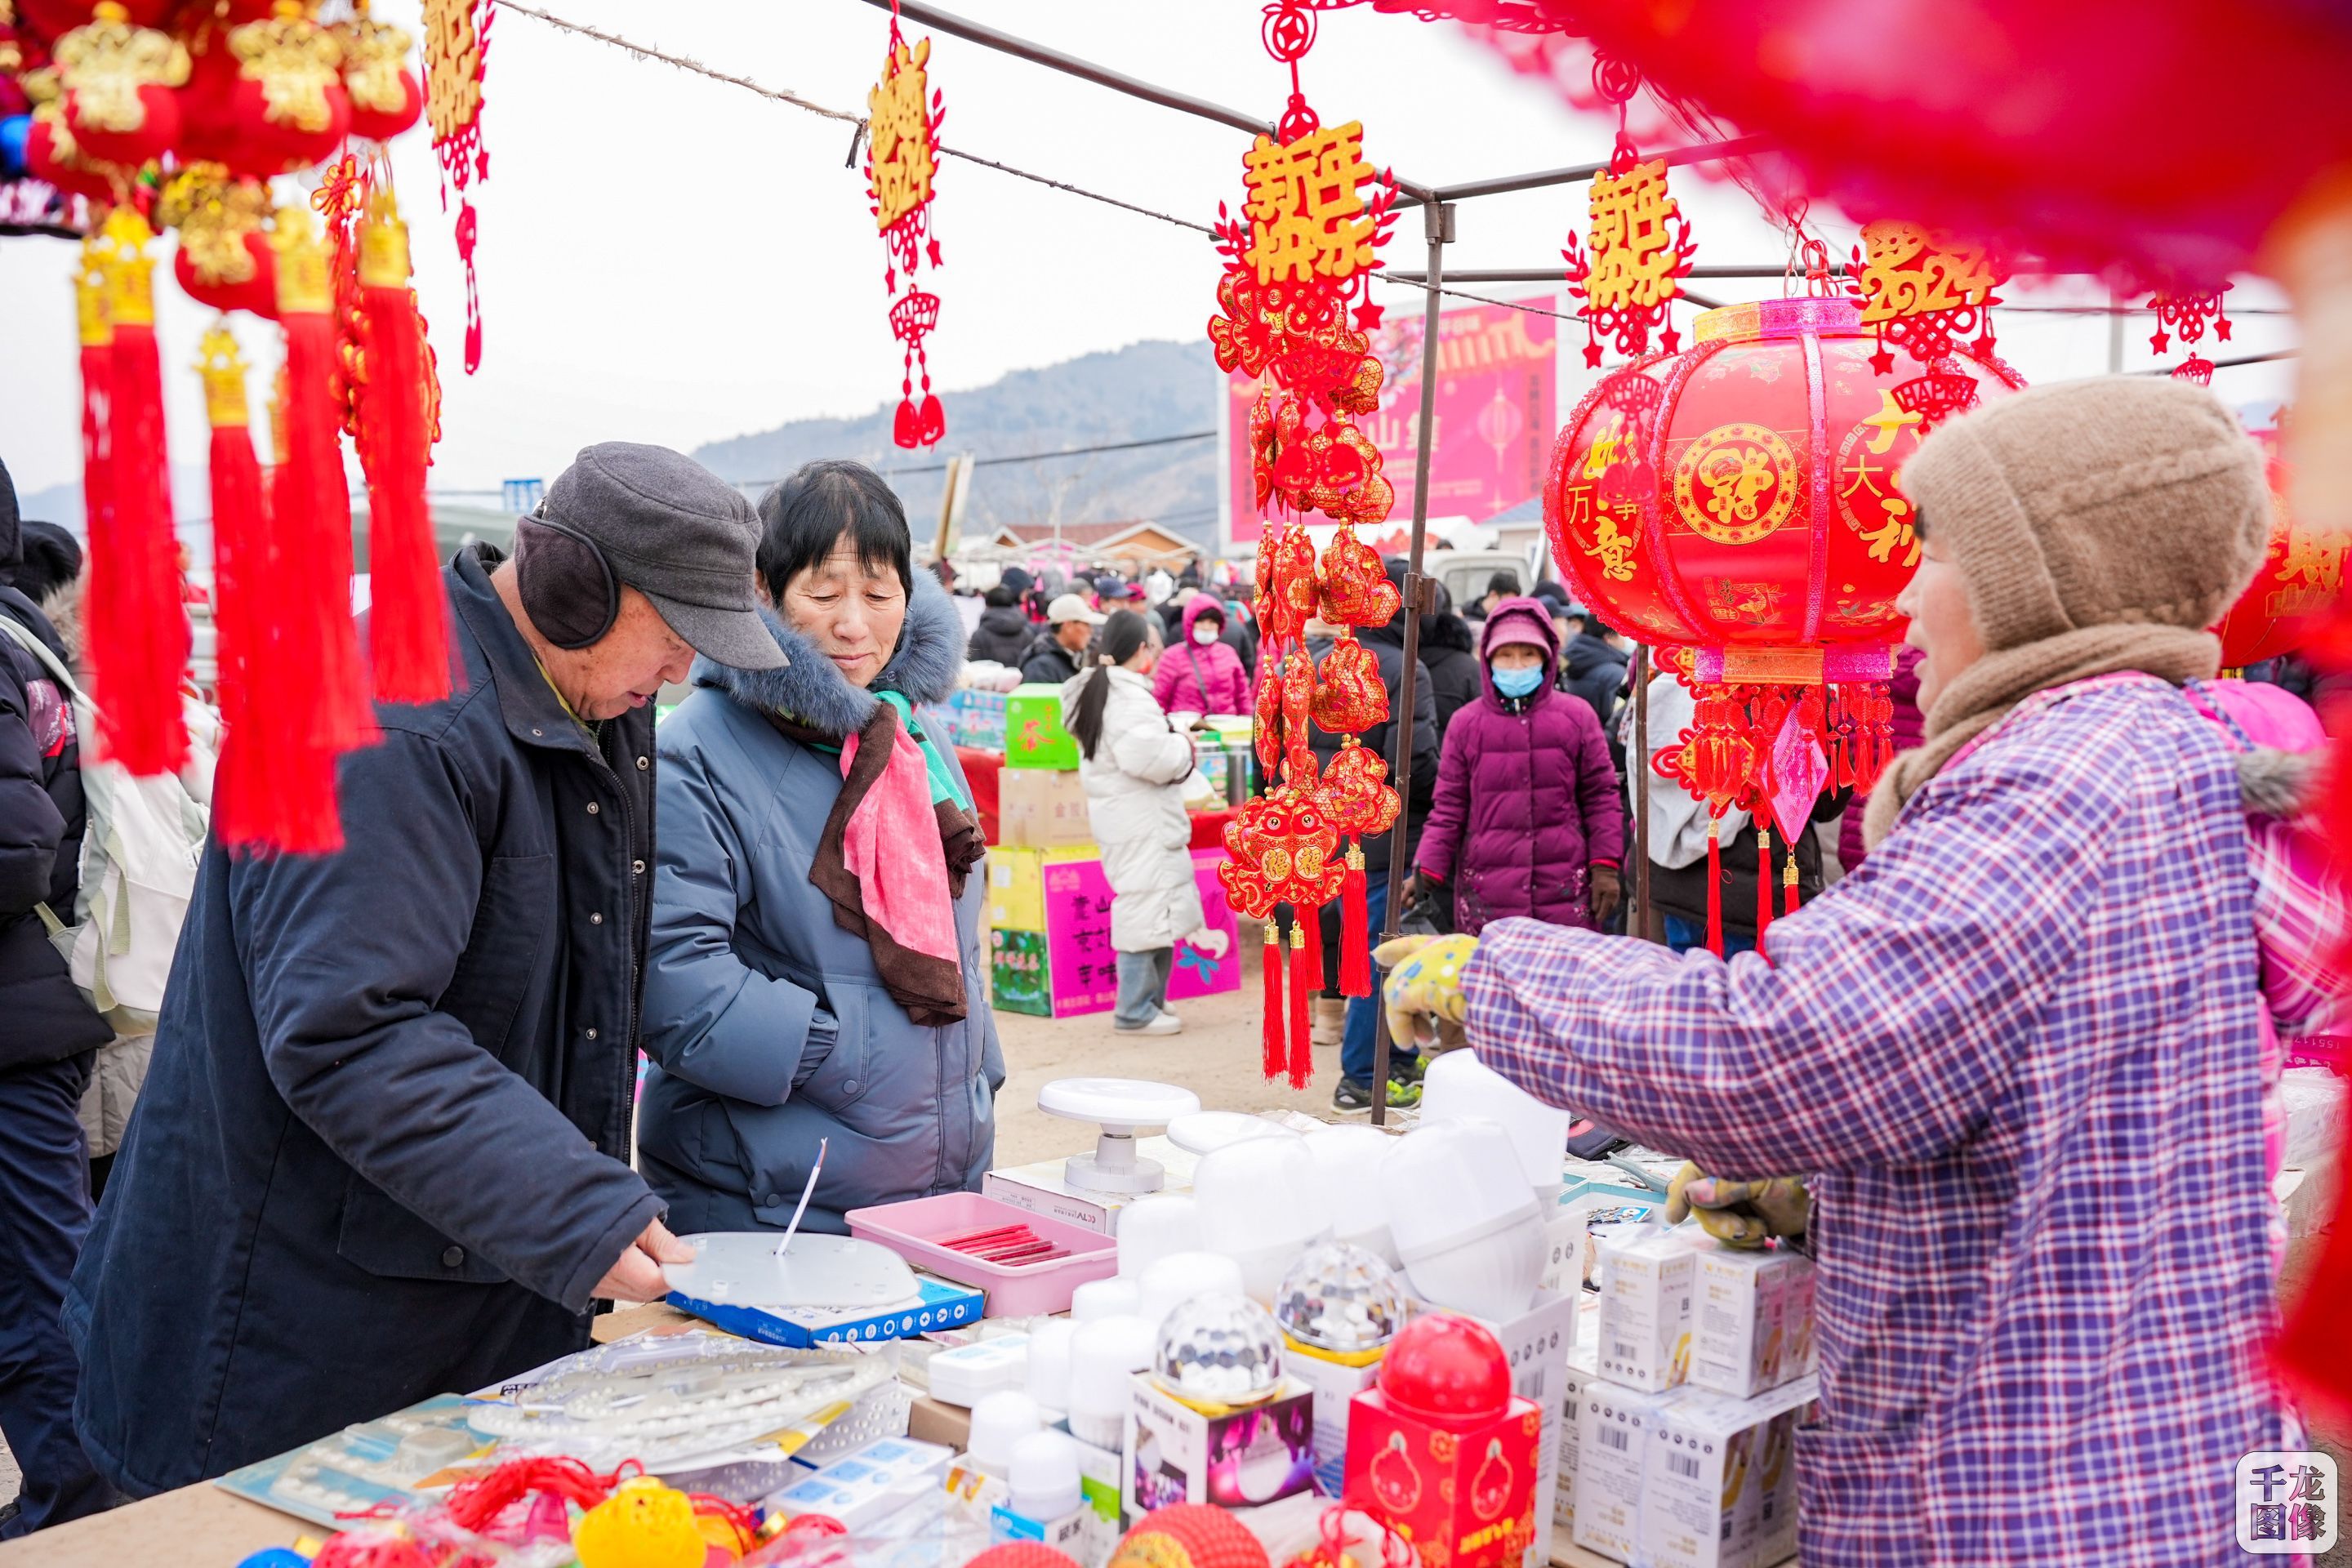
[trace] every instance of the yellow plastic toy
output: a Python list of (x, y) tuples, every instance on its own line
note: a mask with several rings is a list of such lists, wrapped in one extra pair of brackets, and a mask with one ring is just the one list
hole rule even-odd
[(574, 1528), (572, 1544), (582, 1568), (703, 1568), (709, 1543), (698, 1523), (693, 1505), (688, 1495), (647, 1477), (635, 1477), (622, 1483), (607, 1500), (588, 1511)]

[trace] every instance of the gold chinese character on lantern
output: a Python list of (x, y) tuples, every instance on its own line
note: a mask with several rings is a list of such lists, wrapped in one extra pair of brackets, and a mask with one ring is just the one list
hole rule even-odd
[(884, 75), (868, 95), (872, 172), (877, 232), (884, 232), (929, 200), (935, 169), (927, 72), (931, 39), (924, 37), (910, 47), (901, 42), (894, 48)]
[(426, 116), (435, 144), (458, 138), (478, 118), (481, 103), (482, 54), (480, 37), (473, 16), (471, 0), (423, 0), (424, 56), (427, 93)]
[(1345, 279), (1373, 264), (1377, 216), (1369, 211), (1360, 187), (1376, 174), (1362, 153), (1360, 121), (1318, 129), (1285, 144), (1261, 133), (1244, 158), (1245, 215), (1252, 237), (1246, 256), (1261, 284), (1320, 278)]
[(1645, 310), (1675, 297), (1678, 249), (1674, 220), (1679, 216), (1678, 204), (1668, 192), (1664, 161), (1639, 163), (1621, 175), (1605, 172), (1594, 177), (1590, 190), (1589, 272), (1583, 281), (1586, 300), (1595, 310)]

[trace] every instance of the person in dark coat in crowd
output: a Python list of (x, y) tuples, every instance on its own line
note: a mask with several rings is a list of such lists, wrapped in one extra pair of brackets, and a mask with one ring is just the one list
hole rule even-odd
[(1580, 627), (1566, 644), (1560, 664), (1562, 688), (1581, 699), (1592, 709), (1605, 734), (1613, 732), (1616, 717), (1624, 699), (1631, 654), (1629, 642), (1592, 615), (1583, 616)]
[(1061, 685), (1080, 672), (1080, 660), (1096, 630), (1108, 617), (1089, 608), (1083, 595), (1066, 592), (1053, 599), (1047, 609), (1045, 626), (1034, 634), (1028, 650), (1021, 661), (1023, 682)]
[(1624, 827), (1617, 781), (1599, 723), (1588, 708), (1555, 688), (1550, 676), (1558, 655), (1555, 631), (1538, 601), (1517, 598), (1498, 603), (1481, 637), (1483, 690), (1479, 700), (1458, 715), (1444, 740), (1433, 805), (1416, 853), (1417, 880), (1450, 890), (1455, 931), (1475, 936), (1491, 921), (1517, 916), (1598, 930), (1621, 900)]
[(1518, 574), (1504, 569), (1491, 574), (1482, 597), (1466, 609), (1466, 619), (1482, 623), (1490, 616), (1496, 605), (1507, 599), (1520, 596), (1522, 590)]
[(440, 1393), (478, 1389), (589, 1345), (593, 1300), (660, 1299), (663, 1264), (692, 1257), (661, 1223), (665, 1205), (628, 1164), (651, 892), (655, 697), (701, 653), (743, 667), (782, 661), (756, 608), (757, 521), (749, 500), (686, 457), (657, 447), (609, 442), (585, 449), (517, 527), (512, 562), (478, 544), (460, 551), (441, 575), (462, 682), (438, 703), (374, 706), (380, 737), (341, 759), (338, 782), (345, 848), (330, 855), (230, 856), (216, 836), (206, 846), (158, 1029), (152, 1068), (67, 1298), (66, 1318), (82, 1362), (75, 1423), (90, 1460), (121, 1491), (142, 1497), (213, 1477)]
[[(1413, 854), (1433, 799), (1440, 746), (1433, 682), (1424, 663), (1416, 658), (1410, 777), (1390, 777), (1404, 801), (1408, 862)], [(1378, 996), (1348, 1000), (1342, 1042), (1341, 1079), (1334, 1093), (1334, 1108), (1352, 1113), (1370, 1110)], [(1361, 733), (1360, 743), (1386, 760), (1391, 757), (1404, 669), (1403, 630), (1405, 611), (1401, 607), (1386, 625), (1360, 632), (1360, 641), (1371, 652), (1389, 700), (1391, 719)], [(1366, 842), (1368, 936), (1376, 943), (1385, 923), (1391, 836), (1381, 835)], [(1335, 965), (1341, 934), (1340, 913), (1337, 901), (1324, 907), (1322, 933), (1328, 962)], [(1320, 772), (1339, 752), (1342, 739), (1315, 727), (1310, 735)], [(1387, 1103), (1401, 1107), (1418, 1102), (1419, 1086), (1396, 1078), (1392, 1072)], [(1402, 590), (1406, 566), (1402, 557), (1386, 561), (1387, 577)], [(1328, 647), (1316, 648), (1318, 669), (1330, 655)]]
[(1035, 633), (1020, 606), (1018, 593), (1002, 582), (982, 594), (985, 607), (966, 645), (964, 656), (968, 660), (992, 660), (1011, 668), (1019, 668)]
[[(1893, 710), (1890, 722), (1895, 752), (1911, 750), (1923, 743), (1925, 721), (1917, 702), (1919, 685), (1917, 668), (1924, 656), (1918, 648), (1905, 644), (1896, 649), (1895, 668), (1888, 689)], [(1850, 875), (1865, 858), (1863, 820), (1867, 794), (1857, 792), (1839, 827), (1838, 858), (1842, 869)]]
[(1483, 679), (1475, 634), (1463, 617), (1454, 613), (1451, 597), (1442, 583), (1433, 582), (1434, 609), (1421, 617), (1419, 657), (1430, 671), (1440, 739), (1460, 709), (1478, 700)]
[(78, 1367), (60, 1317), (67, 1281), (91, 1219), (87, 1146), (78, 1110), (98, 1051), (113, 1035), (73, 980), (41, 917), (42, 909), (72, 921), (85, 818), (79, 747), (69, 700), (44, 660), (10, 632), (28, 637), (63, 666), (69, 661), (66, 646), (26, 587), (44, 588), (51, 563), (27, 560), (13, 482), (0, 466), (0, 618), (10, 624), (0, 631), (0, 1433), (23, 1472), (21, 1494), (0, 1519), (0, 1541), (101, 1510), (117, 1500), (83, 1454), (71, 1423)]

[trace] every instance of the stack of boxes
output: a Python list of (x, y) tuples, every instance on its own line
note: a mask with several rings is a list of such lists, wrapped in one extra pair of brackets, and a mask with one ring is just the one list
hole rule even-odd
[(1588, 1315), (1568, 1365), (1567, 1418), (1554, 1517), (1580, 1546), (1618, 1561), (1664, 1568), (1773, 1568), (1797, 1548), (1793, 1434), (1810, 1416), (1814, 1399), (1811, 1261), (1792, 1250), (1746, 1252), (1720, 1247), (1695, 1227), (1634, 1226), (1601, 1238), (1600, 1310)]
[(966, 688), (952, 692), (945, 703), (921, 710), (927, 733), (943, 734), (952, 745), (993, 752), (1004, 751), (1006, 730), (1007, 693)]

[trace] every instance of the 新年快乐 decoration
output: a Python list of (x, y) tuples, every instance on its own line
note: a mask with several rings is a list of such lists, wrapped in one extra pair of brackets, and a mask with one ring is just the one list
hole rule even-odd
[(1895, 374), (1894, 348), (1902, 348), (1921, 366), (1929, 366), (1951, 353), (1956, 338), (1976, 333), (1969, 347), (1979, 359), (1993, 358), (1997, 348), (1990, 308), (2000, 301), (1993, 291), (2004, 279), (2004, 271), (1987, 248), (1909, 221), (1880, 220), (1864, 225), (1850, 265), (1850, 288), (1862, 305), (1862, 325), (1874, 329), (1878, 345), (1871, 364), (1880, 376)]
[(1584, 355), (1588, 368), (1601, 365), (1605, 335), (1621, 356), (1638, 359), (1648, 352), (1651, 332), (1656, 331), (1664, 352), (1675, 353), (1680, 339), (1668, 316), (1682, 278), (1688, 274), (1696, 249), (1687, 223), (1668, 189), (1664, 160), (1643, 161), (1627, 129), (1626, 106), (1640, 85), (1638, 75), (1604, 57), (1596, 57), (1592, 80), (1601, 98), (1618, 106), (1620, 122), (1610, 166), (1591, 179), (1589, 194), (1590, 229), (1582, 244), (1571, 234), (1564, 250), (1570, 292), (1581, 301), (1589, 338)]
[(482, 356), (483, 329), (476, 261), (478, 220), (467, 192), (473, 181), (488, 177), (488, 153), (482, 142), (480, 121), (484, 104), (483, 79), (492, 0), (423, 0), (425, 112), (433, 146), (442, 168), (445, 208), (447, 190), (454, 186), (460, 201), (454, 237), (465, 269), (467, 313), (463, 364), (467, 375), (477, 372)]
[(2221, 640), (2222, 668), (2231, 671), (2303, 651), (2325, 633), (2328, 614), (2341, 595), (2350, 538), (2296, 521), (2287, 505), (2288, 481), (2275, 429), (2253, 433), (2264, 451), (2273, 505), (2273, 530), (2264, 558), (2246, 589), (2213, 629)]
[[(1805, 297), (1731, 307), (1700, 316), (1690, 351), (1644, 359), (1610, 374), (1583, 399), (1559, 435), (1543, 496), (1547, 531), (1566, 583), (1612, 626), (1672, 652), (1660, 659), (1695, 688), (1697, 721), (1654, 762), (1707, 805), (1712, 826), (1735, 805), (1754, 815), (1767, 858), (1774, 827), (1792, 845), (1821, 791), (1868, 787), (1890, 756), (1886, 683), (1902, 626), (1894, 604), (1921, 556), (1910, 505), (1895, 483), (1901, 464), (1934, 426), (2022, 384), (2004, 364), (1957, 348), (1899, 373), (1884, 370), (1864, 312), (1848, 298)], [(1770, 876), (1759, 878), (1758, 930), (1769, 921)], [(1795, 899), (1795, 861), (1788, 858), (1780, 875), (1790, 905)], [(1710, 936), (1720, 942), (1720, 911), (1711, 899)]]
[[(1353, 525), (1385, 521), (1395, 498), (1379, 451), (1354, 421), (1375, 411), (1384, 374), (1368, 337), (1381, 317), (1369, 287), (1392, 220), (1396, 184), (1365, 158), (1360, 122), (1325, 126), (1302, 92), (1298, 66), (1315, 40), (1315, 11), (1296, 0), (1267, 6), (1262, 41), (1289, 71), (1291, 92), (1273, 134), (1260, 133), (1244, 157), (1244, 201), (1238, 216), (1221, 206), (1215, 243), (1226, 261), (1208, 329), (1219, 367), (1263, 378), (1250, 417), (1255, 502), (1278, 521), (1261, 536), (1255, 598), (1263, 673), (1256, 713), (1265, 792), (1239, 808), (1225, 835), (1230, 858), (1220, 871), (1234, 907), (1267, 922), (1264, 1069), (1303, 1088), (1311, 1074), (1307, 996), (1322, 985), (1321, 906), (1341, 900), (1340, 988), (1350, 996), (1370, 994), (1363, 838), (1393, 825), (1397, 801), (1381, 760), (1361, 749), (1357, 733), (1387, 719), (1387, 694), (1356, 629), (1385, 625), (1400, 605), (1379, 557), (1354, 535)], [(1318, 779), (1309, 726), (1345, 737), (1326, 782)], [(1319, 670), (1302, 645), (1307, 623), (1318, 619), (1340, 634)], [(1312, 512), (1340, 525), (1319, 558), (1303, 519)], [(1289, 1006), (1283, 1005), (1283, 905), (1291, 909)]]
[(886, 292), (896, 296), (888, 315), (892, 336), (902, 347), (902, 390), (893, 426), (894, 442), (908, 448), (936, 444), (945, 434), (944, 410), (932, 387), (925, 342), (937, 324), (940, 302), (937, 295), (916, 285), (919, 268), (941, 266), (940, 246), (930, 226), (939, 132), (944, 118), (943, 96), (929, 85), (930, 38), (906, 43), (894, 2), (885, 70), (869, 94), (866, 176), (875, 223), (887, 249)]

